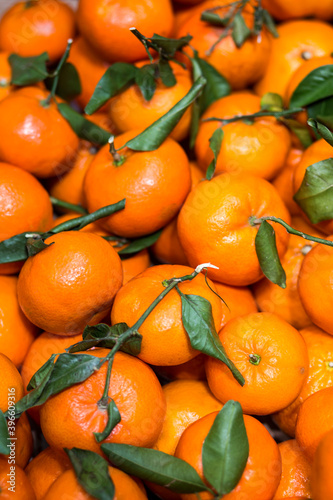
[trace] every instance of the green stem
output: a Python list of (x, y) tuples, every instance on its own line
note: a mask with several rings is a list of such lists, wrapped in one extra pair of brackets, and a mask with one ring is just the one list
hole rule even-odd
[(217, 121), (221, 122), (225, 124), (231, 123), (247, 119), (251, 119), (252, 120), (256, 118), (265, 117), (273, 117), (277, 118), (294, 114), (298, 113), (303, 111), (303, 108), (296, 108), (294, 109), (278, 111), (262, 111), (252, 114), (235, 116), (231, 118), (227, 119), (215, 117), (208, 118), (201, 120), (204, 122)]
[(125, 198), (117, 203), (103, 207), (100, 209), (90, 214), (67, 221), (57, 226), (50, 230), (50, 233), (55, 234), (62, 232), (62, 231), (79, 230), (83, 228), (89, 224), (98, 220), (104, 217), (106, 217), (116, 212), (125, 208)]
[(53, 206), (64, 208), (84, 215), (88, 214), (87, 210), (83, 207), (79, 205), (69, 203), (50, 196), (50, 200)]
[(309, 235), (293, 228), (283, 220), (279, 218), (272, 216), (265, 216), (267, 217), (262, 217), (258, 219), (254, 217), (250, 217), (250, 224), (254, 226), (260, 224), (264, 221), (271, 221), (279, 224), (283, 226), (287, 231), (290, 234), (298, 236), (310, 241), (323, 244), (329, 246), (333, 246), (333, 241), (326, 240), (324, 239)]
[(121, 166), (125, 161), (125, 156), (119, 154), (114, 145), (114, 137), (115, 136), (111, 135), (108, 141), (109, 145), (109, 151), (113, 158), (113, 164), (116, 166)]
[(147, 38), (143, 35), (134, 27), (130, 28), (131, 33), (142, 43), (145, 49), (149, 59), (151, 63), (152, 63), (154, 59), (153, 58), (149, 50), (149, 48), (147, 42)]
[(67, 60), (69, 56), (70, 51), (73, 40), (69, 39), (67, 43), (67, 46), (65, 52), (62, 57), (55, 71), (52, 76), (53, 80), (52, 87), (50, 93), (47, 98), (43, 101), (41, 103), (44, 107), (48, 106), (55, 95), (58, 83), (61, 69)]

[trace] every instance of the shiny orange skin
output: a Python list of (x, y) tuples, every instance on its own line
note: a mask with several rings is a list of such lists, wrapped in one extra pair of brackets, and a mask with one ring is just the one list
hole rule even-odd
[(330, 430), (321, 440), (316, 451), (311, 476), (311, 498), (314, 500), (327, 500), (333, 498), (333, 488), (331, 462), (333, 451), (333, 430)]
[[(156, 442), (161, 431), (166, 409), (165, 397), (158, 379), (150, 367), (137, 358), (121, 352), (117, 352), (113, 362), (109, 397), (113, 399), (116, 404), (121, 416), (121, 420), (103, 443), (114, 442), (146, 447), (152, 447)], [(72, 448), (73, 446), (101, 453), (100, 446), (95, 439), (93, 432), (102, 432), (105, 428), (107, 421), (107, 411), (97, 405), (103, 394), (107, 367), (107, 362), (85, 381), (75, 385), (50, 398), (41, 408), (41, 428), (46, 440), (50, 445), (59, 449), (65, 447)], [(111, 351), (107, 349), (96, 349), (85, 353), (95, 356), (104, 357)]]
[(65, 471), (71, 468), (71, 463), (66, 453), (61, 450), (49, 447), (39, 453), (28, 465), (25, 470), (33, 488), (36, 496), (36, 500), (42, 500), (50, 487), (57, 478)]
[(17, 286), (18, 278), (10, 276), (0, 276), (0, 352), (5, 355), (13, 362), (16, 367), (19, 367), (23, 361), (29, 348), (33, 341), (37, 332), (37, 328), (27, 319), (20, 309), (17, 297)]
[[(261, 34), (257, 36), (253, 35), (246, 40), (241, 48), (237, 48), (230, 34), (223, 38), (216, 46), (212, 53), (208, 56), (207, 53), (223, 33), (225, 28), (210, 25), (200, 19), (202, 11), (215, 7), (222, 7), (214, 11), (222, 17), (224, 17), (227, 11), (223, 6), (231, 3), (227, 0), (211, 0), (201, 4), (191, 17), (185, 21), (178, 31), (178, 37), (189, 34), (193, 36), (190, 45), (194, 47), (198, 52), (200, 57), (206, 60), (220, 72), (228, 81), (233, 89), (240, 89), (248, 87), (255, 83), (264, 73), (270, 52), (271, 38), (266, 29), (262, 30)], [(253, 26), (253, 16), (252, 12), (245, 12), (245, 18), (248, 26)], [(184, 51), (192, 55), (192, 52), (186, 47)]]
[[(182, 322), (181, 299), (177, 291), (172, 289), (152, 311), (139, 329), (142, 338), (141, 350), (138, 357), (147, 363), (154, 365), (177, 365), (189, 361), (201, 352), (191, 347), (190, 341)], [(160, 265), (149, 268), (122, 287), (116, 296), (111, 313), (112, 324), (124, 322), (130, 326), (134, 325), (150, 305), (165, 289), (162, 282), (168, 279), (185, 276), (190, 274), (195, 270), (186, 266), (174, 265)], [(204, 275), (200, 273), (192, 280), (179, 283), (179, 289), (185, 294), (194, 294), (205, 298), (211, 303), (214, 323), (218, 330), (221, 319), (221, 301), (207, 286)], [(214, 283), (210, 284), (214, 291)]]
[(27, 416), (24, 412), (16, 422), (15, 431), (15, 436), (17, 439), (16, 444), (15, 457), (17, 465), (24, 469), (27, 464), (32, 456), (33, 448), (33, 438), (31, 429), (29, 421)]
[(310, 498), (310, 478), (311, 468), (310, 464), (297, 443), (296, 440), (288, 440), (278, 444), (282, 461), (282, 475), (280, 483), (276, 492), (272, 500), (281, 500), (293, 496), (297, 497)]
[(167, 37), (172, 34), (174, 17), (170, 0), (124, 0), (120, 2), (116, 0), (96, 0), (92, 2), (88, 0), (80, 0), (77, 13), (77, 21), (79, 29), (84, 38), (93, 46), (100, 56), (111, 62), (117, 61), (132, 62), (137, 61), (146, 57), (146, 52), (144, 47), (129, 30), (132, 26), (136, 28), (147, 37), (151, 37), (155, 33)]
[[(333, 336), (333, 321), (330, 313), (333, 300), (333, 292), (331, 276), (331, 271), (333, 263), (333, 248), (326, 245), (317, 244), (304, 258), (300, 272), (298, 282), (298, 291), (304, 308), (313, 323)], [(331, 236), (326, 239), (332, 241), (333, 237)]]
[(175, 451), (180, 438), (185, 429), (192, 423), (197, 420), (214, 411), (218, 411), (222, 408), (222, 404), (213, 395), (209, 389), (207, 382), (194, 380), (177, 380), (164, 385), (163, 389), (166, 399), (166, 414), (160, 436), (154, 446), (155, 449), (173, 455)]
[[(0, 162), (0, 242), (17, 234), (27, 231), (47, 231), (52, 225), (53, 212), (51, 203), (48, 194), (41, 184), (30, 174), (22, 169), (10, 164)], [(22, 266), (22, 262), (11, 262), (13, 263), (0, 264), (0, 274), (14, 274), (18, 272)]]
[[(60, 475), (47, 492), (43, 500), (58, 500), (62, 498), (65, 492), (67, 500), (94, 500), (95, 498), (87, 493), (79, 483), (73, 470), (67, 470)], [(109, 465), (108, 470), (109, 474), (115, 486), (115, 494), (113, 498), (115, 500), (147, 500), (147, 497), (135, 480), (120, 470), (114, 468)]]
[(288, 0), (262, 0), (263, 7), (269, 11), (277, 20), (287, 20), (297, 18), (313, 17), (329, 21), (333, 16), (333, 6), (331, 0), (325, 0), (318, 2), (315, 0), (293, 0), (293, 2), (288, 2)]
[(201, 380), (205, 381), (206, 377), (204, 364), (205, 356), (204, 354), (199, 354), (199, 355), (187, 362), (178, 365), (170, 366), (159, 366), (154, 368), (157, 374), (170, 380)]
[(301, 406), (298, 415), (296, 426), (296, 440), (304, 452), (311, 461), (313, 460), (316, 450), (325, 433), (333, 429), (333, 387), (328, 387), (313, 394), (304, 401)]
[(13, 92), (0, 102), (0, 156), (1, 160), (15, 165), (37, 176), (42, 178), (60, 174), (68, 169), (79, 145), (79, 140), (70, 126), (57, 109), (56, 103), (52, 102), (47, 108), (40, 103), (47, 98), (49, 92), (35, 87), (26, 87)]
[(316, 326), (312, 325), (301, 330), (300, 332), (305, 341), (307, 347), (309, 359), (309, 370), (307, 378), (302, 388), (300, 393), (293, 403), (278, 413), (274, 415), (274, 419), (279, 426), (283, 431), (291, 436), (295, 436), (296, 423), (299, 410), (301, 405), (308, 397), (317, 392), (328, 387), (333, 386), (333, 337)]
[(75, 98), (79, 105), (83, 108), (87, 105), (99, 81), (107, 70), (109, 65), (87, 42), (82, 36), (78, 36), (73, 43), (68, 61), (72, 63), (76, 68), (79, 74), (81, 85), (81, 94)]
[(51, 2), (47, 0), (32, 1), (29, 7), (25, 1), (18, 2), (6, 11), (0, 22), (0, 48), (11, 53), (16, 53), (23, 57), (34, 56), (40, 55), (44, 50), (48, 53), (50, 62), (54, 62), (59, 59), (65, 51), (68, 39), (73, 39), (75, 32), (75, 22), (74, 13), (70, 7), (62, 2), (55, 0)]
[(34, 256), (28, 258), (23, 267), (19, 276), (18, 287), (18, 295), (20, 306), (27, 317), (35, 324), (48, 332), (60, 335), (72, 335), (82, 332), (85, 326), (96, 324), (104, 318), (110, 308), (114, 297), (122, 283), (123, 276), (120, 258), (110, 244), (99, 236), (91, 233), (71, 231), (56, 234), (46, 239), (45, 243), (50, 246)]
[(289, 152), (284, 166), (278, 175), (276, 176), (272, 182), (273, 186), (277, 189), (281, 197), (289, 211), (291, 215), (295, 215), (299, 214), (301, 209), (293, 199), (294, 191), (293, 185), (294, 173), (300, 162), (303, 154), (302, 149), (292, 148)]
[(56, 198), (69, 203), (80, 205), (84, 207), (86, 203), (83, 190), (83, 183), (87, 171), (96, 154), (95, 148), (91, 147), (80, 147), (72, 169), (67, 172), (62, 176), (58, 176), (54, 181), (50, 189), (50, 195)]
[[(145, 129), (165, 114), (185, 96), (189, 91), (192, 85), (192, 79), (190, 71), (173, 62), (170, 63), (177, 82), (174, 86), (170, 87), (165, 86), (161, 80), (158, 80), (155, 92), (151, 100), (147, 101), (143, 97), (139, 87), (135, 84), (130, 87), (116, 96), (110, 101), (109, 110), (109, 115), (112, 121), (120, 133), (135, 129)], [(176, 140), (181, 141), (188, 135), (191, 119), (191, 107), (189, 107), (169, 136)], [(140, 67), (150, 63), (146, 60), (138, 64)]]
[[(286, 91), (285, 99), (288, 104), (291, 97), (295, 90), (303, 79), (311, 72), (316, 69), (322, 66), (329, 65), (333, 65), (333, 58), (330, 54), (329, 56), (314, 57), (304, 62), (293, 74), (288, 84)], [(333, 15), (333, 6), (332, 8), (332, 17)]]
[[(249, 457), (243, 474), (236, 488), (232, 492), (222, 497), (226, 500), (248, 500), (252, 499), (261, 500), (271, 500), (278, 486), (281, 476), (281, 458), (278, 446), (263, 425), (256, 419), (248, 415), (244, 415), (244, 421), (249, 443)], [(202, 461), (202, 445), (218, 413), (214, 412), (196, 421), (187, 428), (182, 435), (176, 450), (175, 456), (184, 460), (194, 467), (202, 479), (204, 479)], [(197, 500), (196, 494), (181, 494), (182, 500)], [(200, 494), (201, 500), (206, 500), (214, 498), (211, 494), (205, 492)]]
[(237, 287), (223, 284), (218, 282), (214, 282), (217, 292), (224, 301), (222, 304), (222, 317), (220, 329), (232, 319), (241, 316), (251, 313), (258, 312), (258, 308), (254, 297), (249, 288), (245, 287)]
[[(20, 500), (36, 500), (34, 492), (29, 480), (26, 475), (22, 468), (15, 464), (8, 464), (8, 457), (4, 458), (0, 457), (0, 486), (1, 500), (9, 500), (13, 499)], [(10, 481), (9, 474), (15, 470), (15, 478), (12, 485), (7, 481)], [(7, 488), (15, 486), (15, 492), (11, 491)], [(12, 466), (15, 469), (11, 469)]]
[[(302, 337), (297, 330), (276, 315), (269, 313), (252, 313), (229, 321), (220, 331), (219, 336), (228, 356), (234, 363), (245, 379), (245, 383), (243, 387), (236, 381), (228, 368), (221, 362), (212, 358), (206, 359), (206, 373), (209, 386), (214, 395), (224, 403), (231, 399), (239, 401), (244, 412), (248, 414), (265, 415), (281, 410), (293, 402), (298, 395), (307, 376), (309, 363), (306, 345)], [(251, 359), (251, 355), (260, 356), (256, 365)]]
[[(221, 148), (216, 165), (216, 174), (227, 172), (240, 174), (245, 173), (258, 176), (269, 180), (275, 177), (284, 166), (291, 146), (290, 134), (285, 126), (277, 122), (277, 119), (270, 118), (257, 118), (252, 123), (241, 120), (223, 125), (223, 122), (201, 122), (195, 145), (195, 149), (200, 167), (205, 172), (213, 159), (213, 153), (209, 145), (209, 140), (217, 128), (222, 128), (224, 134)], [(239, 92), (215, 101), (203, 114), (202, 121), (214, 117), (225, 119), (240, 115), (252, 114), (261, 110), (260, 98), (245, 92)]]
[[(231, 285), (238, 286), (246, 286), (259, 280), (262, 275), (255, 249), (255, 238), (259, 227), (251, 225), (251, 217), (259, 218), (264, 216), (273, 215), (281, 218), (289, 224), (290, 216), (285, 206), (274, 187), (267, 181), (254, 176), (246, 175), (235, 175), (224, 173), (215, 177), (210, 181), (203, 181), (189, 194), (178, 216), (178, 232), (181, 243), (191, 266), (195, 267), (203, 262), (210, 262), (220, 269), (208, 269), (208, 275), (211, 279)], [(289, 238), (286, 232), (282, 227), (275, 225), (277, 247), (280, 257), (285, 253)]]
[(185, 254), (180, 242), (178, 235), (177, 227), (178, 221), (178, 217), (176, 217), (164, 227), (160, 236), (156, 243), (151, 248), (154, 255), (158, 260), (159, 262), (163, 263), (183, 265), (188, 265), (188, 261)]
[(273, 39), (271, 46), (271, 51), (268, 63), (265, 69), (265, 73), (262, 79), (256, 84), (255, 89), (259, 95), (263, 95), (268, 92), (273, 92), (284, 96), (291, 77), (299, 67), (303, 64), (305, 60), (315, 57), (327, 56), (332, 52), (333, 34), (333, 28), (327, 23), (321, 21), (301, 19), (303, 20), (290, 21), (279, 25), (277, 29), (279, 37)]
[[(167, 138), (161, 146), (152, 152), (137, 152), (124, 148), (118, 152), (125, 157), (124, 163), (119, 166), (115, 165), (110, 154), (108, 145), (104, 146), (98, 153), (87, 172), (84, 183), (84, 191), (89, 212), (92, 212), (106, 205), (117, 202), (126, 198), (126, 208), (100, 221), (102, 227), (108, 231), (118, 235), (133, 238), (154, 232), (163, 227), (176, 215), (190, 190), (191, 184), (191, 175), (187, 157), (181, 146), (171, 138)], [(141, 132), (137, 130), (124, 133), (116, 138), (114, 146), (118, 149)]]
[[(15, 402), (19, 401), (23, 397), (24, 393), (24, 389), (21, 375), (12, 361), (4, 354), (0, 351), (0, 368), (1, 366), (0, 375), (1, 373), (0, 382), (0, 409), (3, 413), (7, 412), (9, 399), (9, 394), (15, 397)], [(10, 401), (13, 401), (12, 397)]]
[[(312, 323), (303, 306), (298, 291), (298, 279), (302, 263), (306, 254), (314, 247), (315, 243), (295, 235), (291, 235), (287, 251), (285, 255), (281, 258), (281, 263), (286, 273), (286, 288), (284, 289), (274, 284), (266, 278), (264, 278), (254, 285), (253, 290), (256, 301), (261, 311), (271, 312), (278, 315), (296, 328), (304, 328)], [(291, 224), (294, 228), (317, 237), (325, 237), (323, 234), (315, 230), (310, 226), (300, 217), (294, 217)]]
[(0, 52), (0, 84), (1, 82), (0, 89), (0, 100), (4, 99), (8, 95), (9, 95), (12, 89), (11, 82), (11, 68), (9, 62), (8, 63), (9, 52)]

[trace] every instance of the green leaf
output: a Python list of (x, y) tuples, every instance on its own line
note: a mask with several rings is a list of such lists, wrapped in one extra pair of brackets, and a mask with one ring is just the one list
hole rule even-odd
[(297, 137), (300, 141), (304, 148), (310, 147), (309, 146), (313, 143), (312, 138), (309, 130), (307, 126), (302, 124), (296, 120), (288, 118), (280, 117), (278, 120), (281, 122), (293, 132)]
[(109, 404), (107, 409), (108, 415), (108, 421), (106, 427), (104, 431), (100, 433), (94, 432), (95, 438), (98, 443), (99, 443), (104, 440), (110, 435), (112, 431), (121, 420), (121, 417), (118, 409), (114, 400), (111, 400)]
[(166, 87), (170, 87), (174, 86), (177, 82), (176, 78), (175, 77), (171, 66), (168, 60), (164, 59), (161, 58), (158, 63), (158, 69), (159, 75), (163, 83)]
[(303, 181), (300, 188), (294, 196), (295, 201), (299, 205), (309, 218), (311, 222), (315, 224), (324, 220), (329, 220), (333, 218), (333, 158), (331, 158), (315, 163), (307, 168)]
[(221, 147), (224, 134), (223, 129), (219, 128), (214, 131), (214, 132), (212, 136), (209, 140), (209, 146), (213, 153), (214, 157), (214, 158), (208, 167), (206, 173), (206, 178), (207, 180), (211, 180), (214, 175), (216, 167), (218, 156), (220, 152)]
[(269, 31), (273, 36), (273, 37), (278, 38), (279, 36), (279, 34), (277, 30), (273, 19), (269, 13), (266, 9), (263, 9), (262, 16), (263, 14), (263, 24), (266, 25), (266, 26)]
[(325, 65), (315, 69), (308, 74), (299, 84), (293, 93), (290, 102), (290, 107), (303, 107), (325, 98), (333, 96), (333, 88), (332, 84), (333, 72), (333, 64), (331, 65)]
[(81, 93), (82, 89), (79, 75), (74, 65), (70, 62), (66, 62), (61, 69), (59, 74), (59, 78), (56, 91), (56, 94), (65, 100), (69, 101)]
[(233, 28), (232, 33), (232, 37), (234, 42), (239, 49), (249, 37), (251, 35), (251, 31), (247, 26), (241, 13), (237, 12), (233, 19), (232, 26)]
[(203, 472), (206, 479), (221, 496), (230, 493), (237, 485), (242, 475), (247, 462), (249, 451), (249, 444), (246, 432), (241, 405), (235, 401), (228, 401), (217, 415), (211, 428), (203, 444), (202, 453)]
[(154, 244), (159, 238), (163, 230), (159, 230), (154, 233), (151, 234), (134, 240), (127, 246), (118, 252), (119, 256), (128, 255), (132, 255), (139, 252), (144, 249), (148, 248)]
[(26, 233), (26, 232), (14, 236), (4, 241), (0, 242), (0, 263), (8, 263), (25, 260), (29, 257), (26, 245), (27, 241), (27, 235), (36, 234), (43, 236), (43, 233)]
[(43, 241), (42, 237), (38, 235), (38, 236), (27, 238), (26, 241), (27, 252), (29, 257), (33, 256), (37, 254), (48, 247), (49, 247), (54, 243), (47, 244)]
[(135, 29), (131, 29), (131, 31), (140, 41), (144, 41), (148, 48), (152, 48), (158, 52), (160, 56), (166, 59), (173, 59), (177, 51), (181, 51), (193, 38), (190, 34), (183, 37), (177, 39), (167, 38), (161, 35), (155, 34), (150, 38), (144, 37), (139, 31)]
[(308, 117), (311, 118), (318, 119), (327, 125), (326, 120), (328, 119), (331, 121), (333, 118), (333, 96), (321, 100), (314, 103), (308, 106), (307, 109)]
[(223, 362), (231, 371), (236, 380), (243, 386), (245, 382), (243, 377), (232, 362), (227, 356), (218, 336), (215, 327), (212, 314), (212, 308), (210, 302), (205, 298), (195, 295), (184, 295), (177, 286), (177, 291), (181, 297), (182, 307), (182, 319), (184, 328), (189, 336), (190, 342), (192, 347), (200, 351)]
[(147, 64), (138, 69), (135, 76), (135, 82), (139, 87), (143, 97), (146, 101), (150, 101), (154, 95), (156, 88), (156, 74), (157, 66), (154, 64)]
[(204, 112), (212, 103), (221, 98), (230, 94), (231, 90), (231, 87), (229, 83), (222, 74), (221, 74), (209, 63), (203, 59), (202, 59), (197, 56), (195, 58), (200, 68), (202, 76), (206, 79), (206, 84), (200, 98), (200, 113)]
[(261, 99), (261, 110), (274, 111), (282, 111), (283, 109), (283, 99), (280, 95), (276, 93), (269, 92), (265, 94), (264, 94)]
[[(121, 323), (111, 326), (104, 324), (100, 324), (93, 326), (87, 326), (84, 331), (83, 336), (83, 340), (73, 345), (66, 349), (68, 352), (73, 353), (87, 350), (93, 347), (102, 347), (112, 349), (123, 333), (127, 332), (130, 329), (126, 323)], [(142, 336), (136, 331), (134, 331), (131, 337), (121, 346), (120, 350), (127, 353), (135, 356), (139, 354), (141, 349)]]
[(201, 20), (206, 22), (214, 26), (223, 27), (227, 26), (230, 20), (231, 17), (232, 16), (228, 15), (224, 17), (223, 18), (216, 13), (209, 9), (207, 10), (202, 12), (201, 15)]
[(115, 488), (108, 470), (109, 465), (106, 460), (96, 453), (90, 451), (77, 448), (72, 448), (71, 450), (64, 448), (69, 457), (75, 472), (78, 481), (82, 487), (90, 496), (99, 500), (112, 500), (115, 495)]
[(201, 76), (193, 85), (188, 93), (174, 106), (164, 115), (147, 128), (140, 134), (126, 143), (125, 146), (136, 151), (153, 151), (159, 147), (173, 130), (187, 109), (201, 92), (206, 82), (207, 81)]
[(62, 116), (66, 119), (73, 130), (80, 138), (88, 141), (94, 144), (101, 145), (106, 145), (111, 135), (110, 133), (92, 122), (84, 117), (73, 109), (66, 103), (57, 103), (58, 109)]
[(12, 77), (11, 84), (21, 86), (31, 85), (44, 80), (48, 75), (46, 64), (49, 59), (47, 52), (43, 52), (41, 55), (32, 57), (22, 57), (16, 54), (11, 54), (8, 59), (9, 63), (11, 67)]
[(122, 91), (128, 86), (134, 83), (135, 76), (137, 71), (137, 67), (131, 64), (122, 62), (117, 62), (108, 68), (98, 83), (91, 98), (86, 107), (85, 111), (88, 115), (92, 114), (105, 104), (110, 99)]
[(9, 436), (8, 428), (6, 419), (2, 411), (0, 409), (0, 454), (5, 455), (9, 455), (11, 449), (7, 446), (9, 442), (10, 437)]
[(186, 462), (173, 456), (157, 450), (116, 443), (101, 444), (101, 448), (112, 464), (129, 474), (165, 487), (177, 493), (192, 493), (209, 490), (203, 482), (193, 467)]
[(333, 146), (333, 132), (325, 125), (319, 121), (317, 119), (317, 121), (311, 118), (307, 122), (309, 126), (319, 133), (319, 135), (323, 138), (332, 146)]
[(280, 261), (276, 246), (275, 232), (272, 226), (267, 221), (263, 221), (260, 226), (255, 239), (255, 247), (260, 266), (265, 276), (272, 282), (283, 288), (286, 288), (286, 275)]
[(47, 376), (49, 379), (49, 376), (54, 367), (54, 361), (56, 357), (56, 354), (52, 354), (51, 356), (42, 366), (32, 377), (28, 384), (27, 389), (29, 391), (35, 389), (41, 385)]

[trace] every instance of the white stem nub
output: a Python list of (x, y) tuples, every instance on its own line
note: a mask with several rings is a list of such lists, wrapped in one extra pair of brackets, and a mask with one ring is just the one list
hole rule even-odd
[(203, 269), (208, 268), (218, 269), (220, 268), (210, 263), (204, 263), (199, 265), (195, 268), (195, 272), (200, 273)]

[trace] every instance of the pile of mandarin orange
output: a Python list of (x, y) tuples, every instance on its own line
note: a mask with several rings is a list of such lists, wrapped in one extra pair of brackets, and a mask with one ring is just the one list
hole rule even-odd
[[(0, 499), (36, 500), (135, 499), (333, 500), (333, 250), (330, 246), (333, 223), (329, 216), (313, 219), (293, 195), (306, 187), (307, 167), (331, 161), (332, 151), (333, 5), (333, 0), (80, 0), (72, 7), (58, 0), (2, 1), (8, 4), (0, 23)], [(326, 92), (316, 100), (332, 108), (316, 132), (308, 124), (311, 112), (304, 106), (289, 114), (303, 81), (311, 74), (323, 75), (327, 71)], [(286, 226), (270, 221), (277, 248), (260, 259), (257, 235), (265, 216), (282, 219)], [(80, 226), (74, 220), (121, 202), (121, 206)], [(279, 258), (285, 273), (285, 287), (266, 270)], [(181, 101), (185, 107), (166, 132), (166, 120)], [(70, 107), (83, 124), (80, 131), (62, 111)], [(183, 36), (185, 41), (171, 54), (168, 46)], [(44, 53), (45, 74), (41, 76), (37, 59)], [(328, 191), (324, 209), (333, 213)], [(74, 80), (80, 84), (75, 94), (68, 90)], [(91, 123), (93, 134), (81, 131)], [(314, 119), (324, 115), (323, 104)]]

